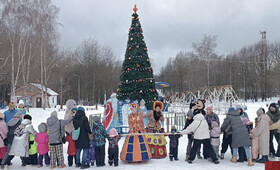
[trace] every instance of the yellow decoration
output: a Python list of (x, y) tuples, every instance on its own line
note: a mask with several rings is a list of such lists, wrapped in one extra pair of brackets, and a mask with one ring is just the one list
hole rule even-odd
[(149, 61), (149, 59), (146, 60)]
[(129, 60), (131, 60), (131, 57), (129, 57)]

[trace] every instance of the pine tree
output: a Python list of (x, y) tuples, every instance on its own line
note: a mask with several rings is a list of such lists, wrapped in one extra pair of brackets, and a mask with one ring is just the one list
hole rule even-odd
[(124, 100), (128, 99), (133, 100), (138, 100), (145, 99), (147, 109), (151, 110), (153, 106), (153, 102), (158, 99), (158, 95), (155, 86), (155, 81), (149, 57), (148, 56), (146, 44), (144, 40), (143, 31), (140, 24), (139, 17), (137, 13), (137, 9), (135, 4), (134, 12), (135, 11), (132, 15), (132, 22), (131, 26), (129, 30), (128, 38), (127, 47), (125, 55), (125, 59), (122, 66), (122, 70), (120, 78), (120, 82), (118, 90), (118, 100)]

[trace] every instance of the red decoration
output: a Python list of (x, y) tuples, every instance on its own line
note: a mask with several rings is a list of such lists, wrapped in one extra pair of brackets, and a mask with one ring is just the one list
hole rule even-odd
[(141, 27), (139, 30), (142, 31)]
[(149, 69), (149, 72), (151, 72), (151, 69)]
[(138, 69), (140, 66), (138, 63), (137, 65)]
[(138, 37), (141, 35), (137, 34), (137, 38)]
[(130, 30), (133, 30), (133, 28), (130, 28)]
[(151, 91), (155, 92), (155, 89), (154, 89)]
[(139, 79), (139, 82), (142, 82), (142, 79)]
[(136, 3), (133, 9), (136, 14), (138, 9), (136, 6)]
[(131, 50), (131, 47), (129, 47), (129, 50)]
[(130, 68), (128, 68), (127, 71), (130, 71)]
[(148, 48), (144, 48), (145, 52), (147, 49)]

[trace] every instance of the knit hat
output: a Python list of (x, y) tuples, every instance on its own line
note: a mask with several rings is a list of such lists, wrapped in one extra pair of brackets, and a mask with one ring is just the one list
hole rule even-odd
[(20, 100), (18, 104), (18, 106), (23, 105), (24, 107), (24, 101), (22, 100)]
[(4, 119), (5, 117), (5, 116), (1, 111), (0, 113), (0, 118)]
[(244, 110), (243, 109), (241, 105), (237, 105), (236, 107), (236, 111), (238, 109)]
[(209, 111), (212, 113), (213, 111), (213, 106), (210, 106), (205, 109)]
[(57, 111), (53, 111), (50, 116), (52, 117), (53, 116), (57, 117)]
[(47, 128), (45, 124), (43, 123), (41, 123), (38, 127), (39, 132), (41, 133), (45, 133), (47, 130)]
[(245, 126), (249, 121), (247, 117), (243, 117), (245, 118), (242, 118), (242, 121)]
[(85, 109), (84, 108), (80, 106), (81, 107), (78, 107), (77, 111), (80, 110), (84, 112), (85, 112)]
[(116, 129), (114, 128), (112, 128), (109, 132), (109, 137), (113, 137), (118, 136), (118, 133)]
[(27, 119), (31, 121), (32, 119), (32, 117), (31, 116), (26, 114), (27, 115), (24, 115), (23, 119)]
[(9, 108), (15, 109), (13, 108), (15, 108), (15, 104), (12, 102), (9, 103)]
[(273, 108), (277, 109), (277, 107), (276, 103), (271, 103), (269, 107), (270, 108), (271, 107), (275, 107)]
[(97, 123), (101, 122), (100, 121), (100, 117), (98, 116), (94, 116), (94, 121)]
[(236, 110), (232, 107), (231, 106), (228, 110), (228, 114), (229, 113), (231, 112)]
[(256, 113), (257, 115), (258, 116), (259, 116), (265, 113), (263, 108), (259, 108)]
[(76, 108), (72, 108), (71, 111), (77, 111), (79, 109)]

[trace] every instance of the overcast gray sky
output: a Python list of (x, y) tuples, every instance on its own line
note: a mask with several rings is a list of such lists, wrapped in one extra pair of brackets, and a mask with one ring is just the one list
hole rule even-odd
[(130, 27), (134, 4), (137, 4), (139, 16), (148, 50), (149, 57), (151, 58), (155, 73), (158, 73), (161, 67), (165, 64), (169, 57), (173, 57), (181, 50), (186, 51), (192, 49), (192, 43), (200, 41), (204, 34), (217, 35), (218, 46), (217, 51), (220, 54), (226, 54), (239, 49), (244, 45), (248, 45), (257, 41), (261, 38), (260, 30), (267, 30), (267, 39), (271, 41), (280, 40), (280, 0), (53, 0), (53, 3), (61, 9), (59, 18), (59, 22), (63, 24), (63, 28), (61, 28), (61, 38), (60, 45), (64, 48), (76, 48), (84, 39), (93, 38), (97, 40), (102, 44), (111, 46), (116, 56), (121, 60), (123, 60), (127, 43), (127, 35)]

